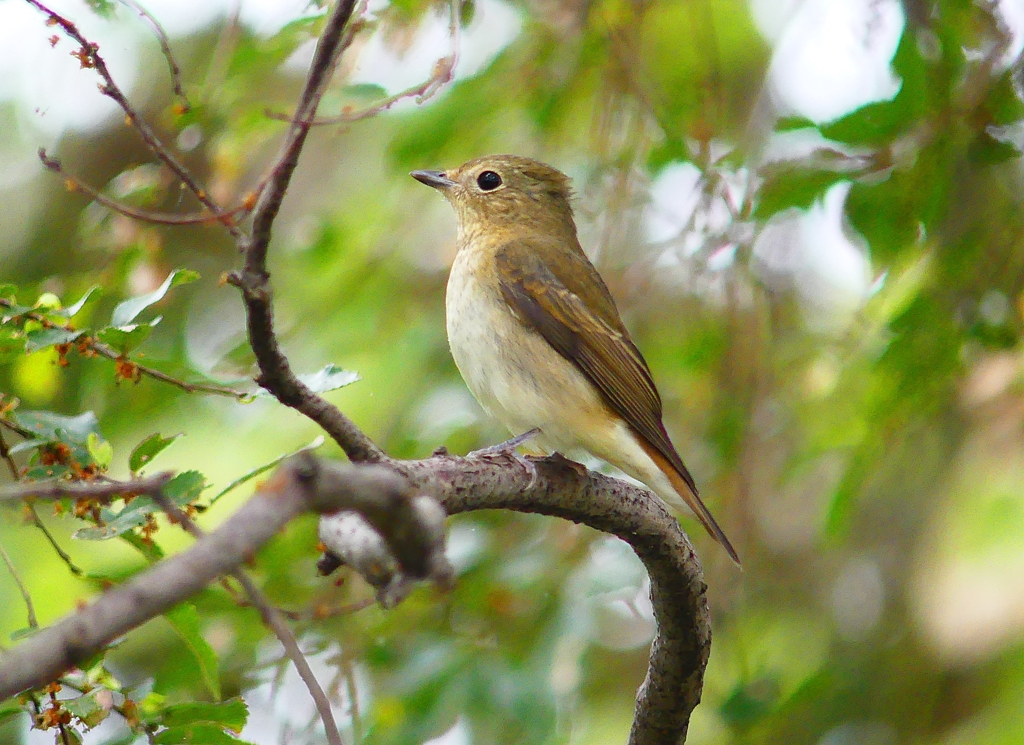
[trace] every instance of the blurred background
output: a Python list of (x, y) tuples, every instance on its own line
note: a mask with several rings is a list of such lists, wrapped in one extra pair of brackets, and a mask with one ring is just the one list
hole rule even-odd
[[(489, 152), (515, 152), (548, 161), (574, 178), (581, 241), (610, 286), (664, 396), (668, 430), (745, 564), (741, 573), (693, 520), (682, 519), (704, 562), (715, 633), (702, 704), (694, 712), (689, 744), (1004, 745), (1024, 742), (1024, 250), (1024, 2), (1020, 0), (467, 0), (454, 8), (425, 0), (371, 0), (321, 113), (351, 113), (430, 79), (438, 60), (457, 52), (454, 80), (420, 104), (410, 97), (372, 119), (314, 129), (275, 228), (270, 258), (280, 336), (296, 370), (311, 373), (333, 363), (361, 379), (327, 395), (394, 457), (424, 457), (441, 445), (460, 453), (507, 437), (474, 403), (448, 355), (442, 297), (454, 246), (454, 216), (443, 199), (406, 176), (414, 168), (443, 168)], [(363, 607), (373, 592), (352, 574), (318, 578), (315, 520), (299, 520), (260, 555), (252, 569), (277, 604), (304, 614), (295, 625), (351, 743), (624, 743), (653, 633), (645, 571), (624, 543), (573, 524), (535, 516), (489, 513), (453, 518), (449, 548), (460, 575), (452, 594), (421, 588), (395, 610)], [(140, 208), (185, 213), (199, 207), (147, 150), (47, 18), (22, 0), (0, 0), (0, 282), (15, 284), (18, 303), (66, 306), (101, 285), (74, 317), (75, 328), (103, 328), (118, 301), (153, 291), (178, 266), (201, 274), (140, 317), (163, 319), (131, 357), (178, 378), (254, 389), (238, 291), (219, 281), (239, 260), (223, 228), (154, 226), (113, 213), (39, 164), (42, 146), (79, 180)], [(170, 40), (188, 102), (175, 95), (156, 34), (132, 2), (54, 2), (95, 43), (132, 101), (223, 205), (238, 205), (258, 181), (286, 126), (266, 114), (291, 111), (324, 11), (301, 0), (145, 0)], [(159, 456), (158, 467), (203, 474), (202, 506), (243, 474), (315, 440), (317, 427), (275, 402), (188, 393), (154, 379), (118, 380), (113, 362), (45, 346), (29, 353), (17, 328), (0, 338), (0, 407), (24, 424), (41, 411), (72, 417), (95, 436), (87, 450), (116, 477), (128, 476), (130, 451), (150, 434), (184, 435)], [(171, 619), (157, 619), (121, 640), (94, 676), (150, 713), (181, 702), (243, 696), (250, 711), (241, 739), (259, 743), (323, 741), (308, 695), (253, 611), (214, 586)], [(88, 521), (38, 506), (42, 522), (83, 575), (76, 577), (23, 509), (3, 507), (0, 538), (45, 625), (153, 558), (132, 529), (116, 540), (87, 540)], [(25, 605), (10, 572), (0, 566), (0, 640), (7, 647), (26, 627)], [(21, 713), (2, 719), (0, 743), (53, 742)], [(200, 523), (213, 528), (251, 494), (251, 480), (204, 510)], [(135, 741), (123, 718), (113, 714), (83, 736), (87, 743)], [(166, 552), (189, 545), (177, 529), (162, 523), (152, 538)], [(15, 453), (18, 467), (38, 466), (39, 450)]]

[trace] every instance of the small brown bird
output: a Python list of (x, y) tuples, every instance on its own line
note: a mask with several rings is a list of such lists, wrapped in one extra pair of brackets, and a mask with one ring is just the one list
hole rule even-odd
[(458, 218), (457, 254), (448, 280), (446, 302), (447, 330), (452, 355), (468, 387), (484, 409), (518, 435), (537, 428), (537, 444), (546, 450), (567, 452), (580, 447), (644, 483), (674, 508), (689, 507), (714, 539), (739, 563), (738, 555), (698, 495), (696, 485), (669, 438), (662, 421), (662, 403), (647, 364), (627, 332), (608, 289), (579, 244), (570, 201), (569, 177), (540, 162), (513, 154), (479, 158), (447, 171), (413, 171), (412, 177), (440, 191), (453, 206)]

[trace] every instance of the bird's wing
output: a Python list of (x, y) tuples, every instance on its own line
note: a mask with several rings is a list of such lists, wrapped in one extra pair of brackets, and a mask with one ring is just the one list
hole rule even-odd
[[(695, 497), (698, 493), (694, 481), (671, 442), (662, 423), (662, 403), (645, 360), (629, 337), (599, 276), (582, 253), (571, 255), (561, 277), (552, 269), (554, 262), (544, 260), (552, 254), (542, 242), (513, 241), (503, 246), (496, 253), (501, 292), (505, 301), (525, 323), (534, 328), (560, 354), (575, 365), (600, 392), (608, 405), (680, 475)], [(599, 283), (600, 295), (595, 313), (571, 287), (579, 287), (581, 279), (591, 275)], [(565, 253), (559, 253), (559, 263), (566, 263)]]

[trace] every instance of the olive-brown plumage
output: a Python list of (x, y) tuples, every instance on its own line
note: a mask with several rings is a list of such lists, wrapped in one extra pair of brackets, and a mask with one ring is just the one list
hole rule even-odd
[(457, 255), (449, 278), (446, 302), (448, 337), (453, 356), (469, 388), (486, 411), (500, 420), (515, 434), (539, 428), (538, 444), (547, 449), (566, 451), (581, 448), (639, 479), (677, 509), (685, 503), (738, 564), (737, 554), (698, 495), (698, 489), (663, 426), (661, 400), (645, 360), (631, 340), (605, 284), (580, 247), (571, 210), (569, 179), (554, 168), (522, 156), (500, 155), (475, 159), (451, 171), (415, 171), (413, 177), (441, 191), (456, 210), (458, 221)]

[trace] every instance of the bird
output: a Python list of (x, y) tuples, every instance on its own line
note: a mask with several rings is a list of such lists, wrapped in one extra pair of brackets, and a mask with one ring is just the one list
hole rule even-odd
[(446, 288), (446, 327), (451, 354), (467, 386), (485, 412), (505, 425), (516, 436), (506, 444), (513, 445), (535, 432), (537, 446), (549, 452), (584, 450), (641, 482), (677, 511), (689, 509), (737, 565), (741, 564), (735, 550), (700, 497), (695, 482), (670, 439), (662, 420), (662, 402), (646, 361), (630, 337), (607, 286), (582, 249), (573, 216), (571, 180), (559, 170), (532, 158), (508, 154), (480, 157), (448, 170), (416, 170), (409, 175), (440, 192), (454, 208), (457, 220), (456, 253)]

